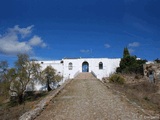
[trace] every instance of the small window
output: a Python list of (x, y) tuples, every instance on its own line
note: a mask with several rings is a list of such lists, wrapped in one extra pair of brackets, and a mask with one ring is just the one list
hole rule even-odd
[(101, 61), (99, 64), (99, 69), (103, 69), (103, 63)]
[(70, 70), (74, 69), (73, 68), (73, 67), (72, 63), (69, 63), (68, 68)]
[(43, 64), (43, 62), (40, 63)]

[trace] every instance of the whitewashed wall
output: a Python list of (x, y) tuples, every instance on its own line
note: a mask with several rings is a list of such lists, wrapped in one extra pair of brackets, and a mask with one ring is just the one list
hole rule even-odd
[[(118, 59), (100, 58), (81, 58), (77, 59), (64, 59), (60, 60), (46, 61), (38, 61), (38, 63), (40, 63), (42, 67), (42, 70), (46, 68), (48, 66), (52, 66), (55, 70), (56, 68), (57, 73), (63, 76), (63, 80), (59, 83), (62, 84), (65, 80), (74, 78), (78, 73), (82, 72), (82, 66), (83, 62), (88, 62), (89, 66), (89, 72), (94, 72), (94, 73), (97, 77), (97, 78), (101, 80), (103, 77), (107, 77), (111, 74), (115, 72), (117, 67), (119, 66), (120, 61), (119, 57)], [(37, 83), (35, 86), (35, 90), (41, 90), (42, 88), (46, 89), (46, 87), (41, 85), (42, 84)], [(70, 62), (71, 62), (73, 66), (72, 70), (68, 70), (69, 66), (68, 66)], [(102, 62), (103, 64), (103, 69), (99, 69), (99, 63)]]
[[(120, 59), (116, 59), (100, 58), (85, 58), (87, 59), (83, 58), (84, 59), (80, 58), (82, 59), (64, 59), (64, 77), (67, 77), (74, 78), (75, 74), (78, 72), (82, 72), (82, 66), (83, 62), (88, 62), (89, 64), (89, 72), (93, 71), (96, 75), (98, 79), (102, 79), (104, 77), (108, 77), (111, 73), (115, 72), (116, 69), (119, 65)], [(73, 64), (73, 68), (72, 70), (68, 70), (68, 66), (70, 62)], [(99, 63), (102, 62), (103, 64), (103, 69), (99, 69)]]
[[(82, 66), (83, 62), (88, 62), (89, 66), (89, 72), (94, 72), (96, 75), (98, 79), (102, 79), (104, 77), (108, 77), (111, 73), (115, 72), (116, 69), (119, 65), (120, 59), (116, 59), (102, 58), (81, 58), (77, 59), (65, 59), (53, 61), (40, 61), (38, 62), (41, 63), (43, 62), (43, 64), (41, 64), (42, 68), (43, 69), (48, 66), (50, 65), (51, 66), (57, 70), (57, 72), (61, 74), (62, 76), (63, 74), (64, 79), (73, 78), (74, 78), (77, 73), (82, 72)], [(103, 69), (99, 69), (99, 63), (102, 62), (103, 64)], [(69, 70), (69, 63), (72, 63), (73, 67), (72, 70)]]
[(47, 66), (52, 66), (55, 70), (56, 68), (57, 73), (61, 75), (63, 75), (63, 63), (62, 65), (61, 60), (54, 60), (52, 61), (38, 61), (38, 62), (41, 66), (42, 68), (40, 69), (44, 70)]

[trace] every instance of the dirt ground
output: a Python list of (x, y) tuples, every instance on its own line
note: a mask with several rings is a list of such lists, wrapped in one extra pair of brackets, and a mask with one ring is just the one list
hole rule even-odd
[(113, 94), (112, 90), (108, 88), (98, 80), (94, 79), (95, 80), (74, 80), (63, 89), (57, 96), (57, 97), (53, 98), (49, 105), (46, 108), (36, 119), (37, 120), (89, 120), (138, 120), (149, 119), (147, 120), (154, 119), (158, 119), (151, 116), (149, 116), (138, 108), (129, 103), (126, 99), (117, 94)]
[(30, 110), (34, 108), (34, 106), (40, 102), (40, 100), (41, 100), (49, 93), (44, 92), (40, 93), (37, 93), (32, 95), (28, 97), (25, 103), (26, 104), (18, 105), (18, 103), (13, 103), (7, 102), (3, 104), (0, 105), (0, 120), (18, 120), (21, 115)]
[(138, 105), (142, 107), (144, 109), (150, 114), (154, 115), (156, 114), (160, 114), (160, 83), (158, 82), (154, 83), (150, 83), (148, 79), (142, 76), (140, 76), (137, 80), (137, 76), (133, 75), (123, 75), (123, 76), (125, 79), (125, 84), (121, 85), (110, 83), (109, 82), (107, 78), (105, 79), (104, 80), (104, 84), (108, 86), (115, 91), (117, 91), (121, 94), (125, 95), (130, 101), (134, 102)]

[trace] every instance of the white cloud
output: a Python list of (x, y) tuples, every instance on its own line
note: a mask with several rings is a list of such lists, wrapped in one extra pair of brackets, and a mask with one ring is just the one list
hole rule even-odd
[(9, 33), (5, 35), (0, 38), (0, 52), (6, 54), (17, 54), (21, 52), (22, 53), (27, 52), (31, 52), (32, 49), (31, 46), (30, 46), (25, 42), (20, 42), (18, 41), (18, 37), (17, 35), (12, 33)]
[(22, 38), (24, 38), (32, 32), (32, 27), (33, 29), (34, 25), (29, 26), (25, 28), (20, 28), (19, 25), (15, 25), (14, 28), (9, 28), (8, 31), (10, 33), (20, 34)]
[(46, 45), (41, 38), (42, 37), (40, 37), (36, 35), (34, 36), (29, 40), (29, 44), (32, 46), (37, 46), (46, 47)]
[(42, 48), (43, 46), (43, 48), (47, 46), (47, 44), (46, 43), (42, 43), (41, 46)]
[[(21, 28), (17, 25), (12, 28), (9, 28), (7, 32), (4, 34), (0, 36), (0, 53), (10, 55), (14, 55), (20, 53), (32, 53), (33, 51), (33, 46), (38, 46), (45, 47), (46, 45), (41, 38), (35, 35), (34, 35), (30, 41), (28, 41), (24, 40), (26, 41), (23, 40), (28, 38), (26, 37), (32, 33), (33, 24), (32, 26), (29, 26), (25, 28)], [(30, 43), (31, 40), (32, 46)], [(37, 41), (37, 45), (36, 43)]]
[(104, 48), (108, 48), (112, 47), (108, 44), (103, 45), (106, 47)]
[(128, 49), (131, 54), (135, 52), (135, 50), (130, 48), (131, 49)]
[(90, 53), (91, 51), (92, 50), (87, 50), (83, 49), (79, 51), (82, 53)]
[(136, 47), (140, 46), (140, 43), (138, 42), (132, 42), (134, 43), (129, 43), (129, 45), (127, 46), (132, 47)]

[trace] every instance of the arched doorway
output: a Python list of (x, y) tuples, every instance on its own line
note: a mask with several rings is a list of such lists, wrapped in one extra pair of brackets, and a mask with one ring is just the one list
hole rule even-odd
[(89, 63), (85, 61), (85, 62), (82, 63), (82, 72), (89, 72)]

